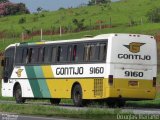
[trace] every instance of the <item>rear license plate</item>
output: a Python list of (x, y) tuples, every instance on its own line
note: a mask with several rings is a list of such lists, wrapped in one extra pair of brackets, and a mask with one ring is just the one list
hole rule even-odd
[(137, 86), (138, 86), (138, 81), (129, 81), (128, 85), (129, 83), (129, 86), (134, 86), (132, 87)]

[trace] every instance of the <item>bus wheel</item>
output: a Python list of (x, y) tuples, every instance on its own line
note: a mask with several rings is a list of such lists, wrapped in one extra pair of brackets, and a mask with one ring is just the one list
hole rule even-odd
[(51, 98), (53, 99), (50, 99), (51, 104), (54, 105), (59, 105), (59, 104), (61, 100), (62, 99), (55, 98)]
[(22, 91), (20, 85), (16, 85), (14, 92), (14, 96), (15, 96), (16, 103), (20, 103), (18, 104), (23, 103), (25, 102), (25, 100), (22, 96)]
[(72, 94), (73, 102), (75, 106), (79, 107), (83, 106), (82, 101), (83, 101), (82, 98), (82, 89), (80, 85), (78, 84), (74, 86)]

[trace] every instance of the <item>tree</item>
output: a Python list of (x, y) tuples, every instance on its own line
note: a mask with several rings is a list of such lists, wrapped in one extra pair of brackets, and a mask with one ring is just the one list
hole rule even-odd
[(26, 18), (23, 17), (19, 19), (19, 24), (22, 24), (26, 22)]
[(25, 4), (23, 3), (18, 3), (17, 6), (17, 8), (21, 15), (21, 13), (29, 14), (30, 13)]
[(9, 2), (9, 0), (0, 0), (0, 3)]
[(84, 27), (84, 23), (85, 19), (77, 20), (78, 19), (73, 19), (72, 22), (76, 25), (78, 30), (82, 30)]
[(156, 8), (148, 12), (146, 16), (147, 16), (149, 21), (156, 23), (160, 22), (160, 8)]
[(28, 9), (26, 8), (25, 4), (21, 3), (16, 4), (9, 2), (3, 2), (5, 3), (0, 3), (0, 16), (14, 15), (19, 14), (26, 14), (30, 13)]
[(111, 2), (111, 0), (90, 0), (88, 4), (89, 5), (102, 4), (110, 4)]
[(38, 7), (37, 10), (38, 13), (42, 11), (44, 9), (42, 7)]

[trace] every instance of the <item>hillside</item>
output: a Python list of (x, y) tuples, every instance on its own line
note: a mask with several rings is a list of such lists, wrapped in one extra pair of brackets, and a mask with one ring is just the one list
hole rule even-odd
[(128, 32), (124, 29), (117, 29), (120, 27), (128, 29), (129, 25), (134, 22), (134, 27), (132, 28), (134, 32), (149, 32), (153, 30), (157, 31), (160, 27), (156, 24), (152, 24), (148, 23), (146, 16), (147, 12), (156, 7), (160, 7), (160, 1), (158, 0), (123, 0), (119, 2), (115, 2), (110, 5), (105, 5), (87, 6), (76, 8), (65, 9), (61, 9), (57, 11), (51, 12), (44, 12), (26, 15), (21, 15), (5, 17), (1, 17), (0, 20), (0, 30), (1, 36), (7, 37), (14, 36), (19, 36), (22, 32), (26, 32), (30, 33), (35, 31), (39, 31), (42, 27), (45, 30), (50, 30), (57, 31), (59, 28), (59, 26), (62, 26), (65, 31), (73, 31), (77, 28), (76, 27), (73, 23), (73, 19), (81, 20), (84, 19), (84, 25), (85, 29), (92, 29), (94, 25), (95, 26), (101, 26), (98, 24), (106, 25), (110, 26), (110, 23), (114, 29), (110, 31), (119, 32)]
[[(78, 8), (61, 9), (57, 11), (49, 12), (45, 11), (45, 12), (36, 13), (23, 15), (18, 15), (6, 17), (0, 17), (0, 51), (3, 51), (5, 47), (9, 44), (21, 41), (21, 35), (23, 31), (25, 38), (30, 41), (35, 41), (40, 39), (40, 37), (34, 37), (40, 35), (40, 29), (42, 28), (45, 35), (50, 35), (48, 36), (44, 36), (43, 39), (49, 39), (51, 40), (60, 39), (79, 38), (89, 34), (95, 35), (105, 33), (116, 33), (114, 32), (123, 33), (130, 33), (149, 34), (156, 35), (160, 30), (160, 23), (152, 23), (147, 20), (146, 14), (153, 9), (160, 6), (160, 0), (120, 0), (122, 1), (110, 3), (112, 5), (106, 5), (86, 6), (82, 6)], [(74, 18), (80, 23), (83, 19), (85, 24), (80, 25), (81, 29), (77, 28), (77, 27), (73, 22)], [(62, 28), (62, 34), (66, 34), (59, 38), (59, 31), (60, 25)]]

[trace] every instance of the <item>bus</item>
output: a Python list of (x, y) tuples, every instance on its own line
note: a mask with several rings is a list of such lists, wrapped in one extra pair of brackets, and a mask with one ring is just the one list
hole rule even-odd
[(27, 43), (17, 43), (10, 45), (5, 49), (4, 58), (1, 63), (3, 67), (2, 92), (2, 97), (15, 97), (16, 103), (24, 103), (26, 99), (49, 99), (52, 104), (59, 104), (62, 99), (72, 99), (75, 106), (83, 106), (89, 101), (94, 101), (94, 100), (107, 102), (108, 106), (124, 106), (126, 100), (147, 100), (154, 99), (156, 95), (156, 86), (157, 64), (157, 54), (156, 41), (153, 36), (137, 34), (122, 34), (114, 33), (112, 34), (103, 34), (92, 37), (78, 39), (55, 41), (48, 41)]

